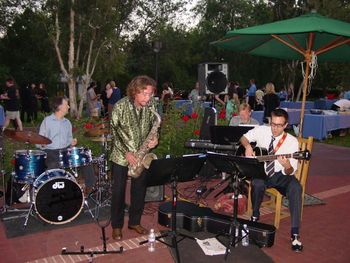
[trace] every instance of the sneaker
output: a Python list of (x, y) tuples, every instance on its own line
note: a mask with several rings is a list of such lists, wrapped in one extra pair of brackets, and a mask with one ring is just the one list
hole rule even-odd
[(303, 250), (303, 246), (300, 240), (299, 241), (300, 237), (299, 235), (293, 235), (293, 237), (291, 239), (291, 249), (296, 252), (301, 252)]

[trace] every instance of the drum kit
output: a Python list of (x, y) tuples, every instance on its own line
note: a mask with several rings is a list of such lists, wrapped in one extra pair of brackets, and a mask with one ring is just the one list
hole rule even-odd
[[(47, 156), (46, 152), (39, 150), (16, 150), (14, 155), (15, 163), (15, 167), (11, 177), (11, 186), (14, 183), (23, 184), (22, 190), (27, 192), (27, 201), (30, 205), (29, 210), (28, 208), (22, 209), (8, 207), (5, 198), (3, 212), (22, 212), (22, 214), (17, 216), (4, 217), (5, 220), (21, 217), (25, 217), (23, 228), (27, 226), (29, 216), (33, 216), (47, 223), (56, 225), (68, 223), (75, 219), (82, 212), (84, 205), (92, 217), (98, 222), (101, 208), (110, 205), (111, 191), (111, 181), (107, 174), (108, 170), (108, 156), (107, 158), (108, 147), (107, 143), (111, 140), (108, 129), (102, 128), (88, 131), (84, 134), (94, 141), (102, 143), (102, 154), (96, 158), (92, 158), (91, 150), (83, 147), (73, 147), (59, 151), (59, 168), (46, 170), (45, 161)], [(83, 187), (78, 183), (77, 178), (78, 177), (77, 168), (93, 164), (97, 164), (98, 168), (98, 174), (97, 181), (92, 191), (85, 197)], [(45, 145), (51, 143), (51, 140), (34, 132), (24, 131), (5, 130), (3, 135), (16, 141), (23, 142), (27, 145), (32, 144)], [(3, 175), (3, 185), (5, 190), (5, 180)], [(4, 161), (2, 156), (2, 167)], [(10, 198), (12, 199), (12, 189)]]

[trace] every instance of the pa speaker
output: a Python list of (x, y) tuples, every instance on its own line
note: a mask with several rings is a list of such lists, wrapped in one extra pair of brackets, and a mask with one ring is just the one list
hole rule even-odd
[(225, 63), (203, 63), (198, 65), (198, 79), (200, 86), (200, 95), (219, 94), (226, 94), (228, 87), (228, 65)]
[(147, 187), (145, 198), (145, 202), (151, 202), (160, 201), (164, 201), (164, 185), (159, 185), (161, 186), (155, 186)]

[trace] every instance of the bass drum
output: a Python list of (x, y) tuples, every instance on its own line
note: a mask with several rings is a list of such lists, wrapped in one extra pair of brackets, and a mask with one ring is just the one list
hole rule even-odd
[(33, 185), (34, 187), (34, 203), (36, 211), (39, 217), (44, 221), (51, 224), (64, 224), (73, 220), (80, 214), (84, 203), (84, 196), (81, 188), (77, 183), (73, 175), (62, 169), (51, 169), (41, 174), (35, 181)]

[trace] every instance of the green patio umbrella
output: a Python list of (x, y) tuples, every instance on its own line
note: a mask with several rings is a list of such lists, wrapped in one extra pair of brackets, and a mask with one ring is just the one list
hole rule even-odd
[(218, 47), (234, 51), (242, 52), (253, 55), (284, 59), (301, 60), (306, 62), (302, 102), (301, 117), (299, 129), (299, 136), (302, 136), (302, 132), (304, 117), (306, 96), (310, 74), (310, 70), (313, 70), (315, 63), (324, 61), (343, 62), (350, 61), (350, 23), (345, 22), (325, 17), (314, 12), (294, 18), (256, 26), (236, 30), (228, 31), (222, 39), (211, 43)]

